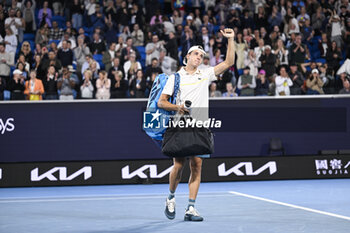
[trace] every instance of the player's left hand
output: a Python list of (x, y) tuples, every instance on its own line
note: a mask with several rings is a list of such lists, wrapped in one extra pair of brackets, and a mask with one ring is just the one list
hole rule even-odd
[(224, 37), (229, 38), (234, 38), (235, 34), (234, 36), (234, 30), (230, 28), (225, 28), (224, 30), (220, 30)]

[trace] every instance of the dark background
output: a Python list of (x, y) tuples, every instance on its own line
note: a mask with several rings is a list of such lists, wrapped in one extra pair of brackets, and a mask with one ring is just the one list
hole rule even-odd
[[(146, 104), (146, 99), (137, 101), (108, 101), (104, 102), (94, 101), (89, 102), (77, 101), (72, 102), (0, 103), (0, 117), (4, 122), (9, 118), (14, 118), (15, 131), (0, 134), (0, 163), (9, 162), (71, 161), (112, 160), (158, 159), (166, 158), (152, 141), (142, 130), (142, 113)], [(306, 155), (316, 154), (321, 150), (341, 150), (350, 149), (350, 134), (349, 125), (350, 98), (334, 97), (330, 96), (326, 98), (247, 98), (210, 100), (210, 111), (211, 117), (222, 120), (222, 129), (214, 130), (215, 136), (215, 152), (212, 157), (221, 157), (263, 156), (268, 154), (269, 141), (271, 137), (279, 137), (283, 142), (287, 155)]]

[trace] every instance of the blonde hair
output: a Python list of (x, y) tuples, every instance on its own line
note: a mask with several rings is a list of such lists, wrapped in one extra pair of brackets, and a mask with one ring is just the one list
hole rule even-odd
[(23, 48), (27, 47), (24, 45), (29, 45), (27, 46), (29, 53), (31, 51), (31, 47), (29, 42), (28, 41), (24, 41), (21, 46), (21, 51), (25, 49)]
[(92, 79), (92, 71), (88, 69), (84, 71), (84, 76), (85, 78), (88, 74), (90, 79), (91, 77)]
[(123, 73), (119, 70), (115, 73), (121, 78), (123, 78)]
[(97, 68), (97, 62), (94, 60), (92, 60), (89, 64), (90, 69), (94, 64)]
[(133, 71), (135, 68), (138, 68), (138, 65), (136, 61), (134, 62), (132, 62), (130, 68), (128, 69)]

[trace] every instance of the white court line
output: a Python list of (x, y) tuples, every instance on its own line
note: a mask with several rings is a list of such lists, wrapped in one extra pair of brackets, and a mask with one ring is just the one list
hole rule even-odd
[(325, 215), (343, 219), (348, 220), (350, 221), (350, 217), (345, 216), (328, 212), (309, 208), (291, 204), (283, 202), (273, 200), (256, 196), (251, 195), (233, 191), (229, 191), (229, 193), (234, 194), (236, 195), (250, 198), (263, 201), (272, 203), (285, 206), (303, 210), (311, 212)]
[[(142, 195), (138, 196), (131, 196), (99, 197), (91, 197), (81, 198), (77, 197), (77, 198), (72, 197), (56, 198), (41, 198), (19, 199), (14, 199), (0, 200), (0, 204), (7, 203), (26, 203), (47, 202), (55, 202), (76, 201), (94, 201), (115, 200), (122, 200), (143, 199), (157, 199), (165, 197), (165, 195), (155, 195), (149, 196)], [(200, 195), (200, 197), (209, 197), (230, 196), (227, 194), (203, 194), (205, 195)], [(180, 198), (184, 197), (188, 197), (188, 195), (184, 194), (179, 194), (175, 196)]]

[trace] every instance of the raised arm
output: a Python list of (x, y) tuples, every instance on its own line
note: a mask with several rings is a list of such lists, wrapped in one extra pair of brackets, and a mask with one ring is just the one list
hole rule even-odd
[(223, 31), (221, 30), (222, 35), (228, 39), (228, 45), (226, 55), (226, 60), (219, 64), (214, 67), (214, 71), (216, 76), (221, 74), (224, 72), (234, 64), (235, 56), (234, 34), (234, 33), (233, 29), (227, 28)]

